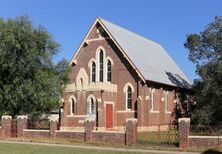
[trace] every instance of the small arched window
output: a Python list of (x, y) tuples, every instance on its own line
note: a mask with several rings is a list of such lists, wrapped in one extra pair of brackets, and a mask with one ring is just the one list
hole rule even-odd
[(110, 60), (108, 60), (107, 65), (107, 81), (110, 82), (111, 82), (111, 64)]
[(103, 82), (103, 58), (104, 60), (103, 56), (103, 52), (104, 51), (100, 50), (99, 57), (99, 81), (102, 82)]
[(75, 114), (76, 112), (76, 102), (74, 98), (71, 98), (71, 105), (70, 103), (71, 109), (71, 114)]
[(132, 90), (130, 86), (128, 86), (126, 95), (127, 109), (132, 109)]
[(80, 78), (80, 90), (83, 90), (83, 80), (84, 79)]
[(91, 78), (92, 82), (95, 82), (96, 78), (96, 66), (95, 62), (92, 62), (92, 65), (91, 70), (92, 68), (91, 73), (92, 73), (91, 76), (92, 74)]

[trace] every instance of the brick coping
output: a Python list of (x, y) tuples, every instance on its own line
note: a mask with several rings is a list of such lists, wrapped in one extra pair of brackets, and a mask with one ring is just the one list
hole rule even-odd
[(210, 138), (215, 139), (219, 139), (217, 138), (222, 139), (222, 136), (188, 136), (188, 138), (204, 138), (204, 139), (208, 138), (209, 139)]
[(23, 131), (30, 132), (49, 132), (51, 130), (47, 130), (33, 129), (23, 129)]
[(57, 133), (62, 132), (60, 133), (65, 132), (71, 132), (76, 133), (74, 132), (79, 133), (84, 133), (86, 131), (84, 130), (55, 130), (56, 133), (59, 132)]
[(113, 133), (126, 134), (124, 133), (126, 132), (122, 131), (108, 130), (94, 130), (91, 132), (96, 133)]

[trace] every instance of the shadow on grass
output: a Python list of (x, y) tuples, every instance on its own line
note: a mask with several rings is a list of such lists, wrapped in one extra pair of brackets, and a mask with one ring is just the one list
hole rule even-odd
[(222, 152), (216, 150), (210, 149), (207, 150), (200, 154), (222, 154)]

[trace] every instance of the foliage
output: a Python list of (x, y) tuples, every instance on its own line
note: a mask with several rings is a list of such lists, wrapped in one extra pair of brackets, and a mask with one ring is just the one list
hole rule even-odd
[(195, 80), (194, 83), (195, 98), (197, 103), (194, 109), (193, 109), (191, 118), (192, 122), (197, 124), (212, 125), (217, 125), (222, 124), (222, 65), (222, 16), (218, 17), (215, 17), (215, 21), (211, 23), (206, 27), (204, 31), (199, 34), (192, 34), (188, 35), (186, 41), (185, 46), (189, 51), (189, 60), (196, 64), (196, 73), (201, 77)]
[(59, 46), (42, 26), (34, 27), (28, 17), (21, 16), (14, 19), (10, 19), (6, 20), (0, 19), (0, 116), (3, 114), (9, 114), (13, 116), (24, 114), (28, 114), (34, 116), (38, 116), (44, 113), (48, 113), (51, 110), (57, 108), (59, 103), (59, 97), (61, 94), (61, 83), (66, 82), (68, 63), (64, 60), (63, 60), (57, 64), (53, 64), (52, 57), (59, 52)]

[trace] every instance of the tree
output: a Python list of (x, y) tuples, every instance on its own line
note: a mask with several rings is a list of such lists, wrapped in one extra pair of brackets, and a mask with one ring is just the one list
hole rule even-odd
[(42, 26), (34, 27), (28, 17), (21, 16), (14, 19), (10, 19), (6, 20), (0, 19), (0, 116), (3, 114), (9, 114), (13, 116), (24, 114), (28, 114), (34, 116), (38, 116), (44, 113), (49, 113), (50, 110), (58, 108), (59, 104), (59, 98), (62, 92), (61, 88), (61, 84), (67, 81), (68, 62), (64, 60), (56, 64), (53, 63), (52, 58), (59, 50), (59, 46)]
[(196, 64), (196, 73), (201, 77), (195, 80), (194, 83), (195, 98), (197, 103), (195, 107), (192, 112), (191, 121), (197, 124), (212, 125), (217, 125), (222, 124), (222, 16), (218, 16), (220, 17), (215, 17), (215, 20), (206, 27), (204, 31), (199, 34), (192, 34), (188, 35), (185, 44), (185, 48), (189, 49), (189, 60)]

